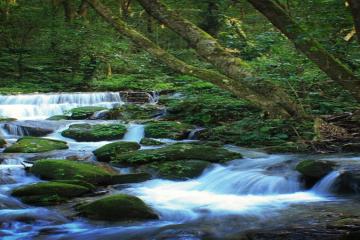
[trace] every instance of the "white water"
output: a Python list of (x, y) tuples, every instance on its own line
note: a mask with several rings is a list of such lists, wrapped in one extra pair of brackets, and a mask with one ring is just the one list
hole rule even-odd
[(0, 95), (0, 116), (9, 117), (23, 120), (26, 119), (45, 119), (55, 115), (61, 115), (66, 111), (76, 107), (85, 106), (100, 106), (110, 108), (117, 104), (123, 104), (119, 92), (95, 92), (93, 93), (64, 93), (42, 94), (32, 94), (10, 95)]
[(139, 143), (144, 136), (144, 125), (138, 124), (130, 124), (127, 129), (127, 131), (123, 138), (124, 141), (132, 141), (137, 142)]
[(331, 193), (332, 188), (335, 183), (337, 179), (340, 175), (340, 172), (338, 171), (332, 171), (317, 183), (316, 184), (311, 190), (312, 191), (315, 193), (325, 195), (330, 195)]

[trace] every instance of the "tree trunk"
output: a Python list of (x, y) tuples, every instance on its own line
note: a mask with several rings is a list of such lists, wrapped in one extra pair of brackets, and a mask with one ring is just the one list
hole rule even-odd
[(72, 22), (75, 18), (77, 14), (77, 13), (74, 6), (72, 1), (70, 0), (64, 0), (63, 3), (64, 8), (65, 20), (67, 22)]
[(275, 115), (299, 117), (304, 117), (306, 115), (301, 107), (293, 102), (293, 100), (279, 87), (267, 81), (258, 79), (251, 73), (248, 65), (241, 59), (235, 57), (227, 50), (219, 44), (217, 40), (194, 24), (169, 9), (157, 0), (138, 0), (148, 13), (184, 38), (189, 44), (199, 55), (215, 66), (218, 70), (231, 79), (233, 79), (236, 84), (245, 86), (258, 95), (264, 97), (271, 105), (276, 106), (278, 110), (274, 109), (271, 110), (276, 111)]
[(84, 0), (82, 0), (82, 1), (79, 7), (78, 12), (77, 11), (78, 16), (86, 18), (88, 11), (88, 3)]
[(290, 17), (283, 8), (272, 0), (248, 0), (252, 5), (266, 17), (276, 27), (294, 43), (295, 47), (301, 51), (334, 81), (341, 85), (350, 92), (355, 99), (359, 101), (360, 99), (360, 81), (351, 71), (348, 67), (347, 67), (339, 60), (332, 55), (315, 40)]
[(355, 31), (356, 29), (357, 39), (360, 44), (360, 0), (347, 0), (348, 3), (351, 10), (354, 21)]
[(288, 112), (284, 110), (283, 106), (277, 102), (270, 101), (265, 97), (251, 90), (241, 82), (230, 78), (217, 72), (210, 70), (201, 69), (187, 64), (166, 51), (144, 36), (140, 33), (131, 28), (124, 22), (120, 18), (113, 16), (111, 12), (97, 0), (87, 0), (88, 3), (110, 24), (121, 34), (127, 37), (138, 46), (142, 48), (154, 57), (167, 65), (174, 70), (181, 73), (191, 75), (210, 82), (233, 93), (237, 96), (251, 101), (253, 104), (266, 111), (272, 116), (277, 117), (289, 117)]

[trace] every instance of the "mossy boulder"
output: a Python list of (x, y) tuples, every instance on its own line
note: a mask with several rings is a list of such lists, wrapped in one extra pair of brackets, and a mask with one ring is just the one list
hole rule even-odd
[(119, 184), (136, 183), (143, 182), (151, 179), (152, 178), (151, 174), (143, 172), (139, 173), (135, 173), (125, 174), (114, 175), (112, 178), (112, 184)]
[(166, 144), (162, 142), (154, 139), (148, 138), (142, 138), (140, 142), (140, 144), (144, 145), (145, 146), (156, 146), (162, 145)]
[(109, 111), (109, 118), (112, 119), (119, 119), (127, 121), (134, 120), (141, 120), (150, 119), (160, 114), (161, 114), (162, 110), (157, 107), (159, 106), (147, 104), (143, 105), (130, 104), (126, 104), (121, 106), (120, 106)]
[(94, 115), (94, 113), (100, 111), (108, 109), (104, 107), (90, 106), (83, 106), (85, 107), (80, 107), (72, 109), (68, 112), (70, 112), (70, 119), (77, 120), (87, 119)]
[(335, 169), (336, 163), (332, 161), (320, 160), (304, 160), (302, 161), (296, 165), (296, 170), (301, 173), (303, 177), (307, 180), (311, 181), (315, 181), (319, 180), (328, 174)]
[(0, 123), (3, 123), (10, 122), (18, 120), (14, 118), (2, 117), (0, 116)]
[(127, 130), (125, 126), (120, 124), (98, 124), (94, 125), (88, 124), (73, 124), (66, 130), (62, 132), (62, 136), (77, 140), (78, 141), (98, 141), (113, 140), (120, 139), (123, 137)]
[(38, 183), (27, 185), (16, 189), (12, 191), (12, 196), (18, 197), (24, 202), (28, 204), (41, 205), (51, 205), (60, 203), (72, 198), (81, 196), (91, 191), (91, 189), (87, 187), (80, 185), (68, 183), (56, 182), (41, 182)]
[(113, 221), (145, 220), (158, 219), (158, 217), (149, 206), (146, 205), (142, 200), (137, 197), (124, 194), (118, 194), (110, 196), (95, 201), (90, 203), (84, 204), (78, 207), (80, 214), (85, 217), (96, 220)]
[(34, 137), (24, 137), (19, 139), (16, 143), (8, 147), (4, 150), (4, 152), (9, 153), (33, 153), (46, 152), (56, 150), (68, 149), (68, 146), (66, 142), (57, 140), (49, 139)]
[(207, 161), (197, 160), (179, 160), (177, 161), (169, 162), (153, 163), (145, 165), (141, 167), (143, 170), (148, 171), (158, 177), (167, 179), (176, 180), (184, 180), (193, 178), (197, 177), (201, 175), (205, 169), (211, 165), (211, 163)]
[(69, 160), (39, 160), (34, 163), (34, 165), (30, 168), (30, 172), (44, 180), (79, 180), (96, 185), (106, 185), (111, 183), (111, 179), (114, 174), (111, 173), (107, 170), (96, 165), (88, 163), (83, 163), (75, 161)]
[(97, 149), (93, 152), (95, 156), (96, 156), (98, 161), (107, 162), (111, 161), (111, 157), (117, 155), (115, 154), (119, 154), (140, 149), (140, 145), (138, 143), (134, 142), (130, 142), (118, 141), (120, 142), (116, 142), (108, 144), (107, 144)]
[(56, 121), (63, 120), (68, 120), (69, 118), (69, 116), (63, 115), (55, 115), (47, 119), (48, 120)]
[(235, 159), (242, 158), (241, 154), (229, 151), (221, 147), (204, 144), (177, 143), (170, 145), (157, 149), (143, 150), (121, 154), (116, 155), (112, 159), (112, 163), (123, 164), (133, 164), (137, 165), (155, 162), (167, 161), (188, 160), (194, 160), (192, 159), (202, 160), (210, 162), (220, 162), (220, 163)]
[(6, 141), (2, 138), (0, 136), (0, 148), (1, 148), (5, 147), (6, 143)]
[(178, 122), (172, 121), (158, 121), (156, 122), (152, 122), (148, 123), (145, 127), (145, 137), (152, 138), (167, 138), (179, 140), (187, 138), (193, 127), (190, 125)]

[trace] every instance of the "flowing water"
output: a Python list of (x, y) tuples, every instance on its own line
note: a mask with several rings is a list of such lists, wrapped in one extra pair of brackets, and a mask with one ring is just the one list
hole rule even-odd
[[(210, 228), (220, 234), (256, 226), (260, 228), (264, 224), (280, 218), (282, 211), (291, 209), (293, 205), (305, 207), (314, 204), (338, 201), (331, 193), (331, 189), (340, 173), (335, 171), (326, 176), (310, 190), (306, 192), (294, 167), (304, 156), (298, 155), (270, 155), (262, 152), (230, 146), (226, 146), (229, 150), (241, 152), (246, 158), (232, 161), (224, 165), (213, 164), (197, 179), (185, 181), (173, 181), (156, 179), (136, 184), (132, 184), (114, 191), (129, 193), (139, 197), (155, 209), (160, 216), (160, 220), (140, 223), (122, 223), (112, 224), (101, 222), (94, 222), (76, 217), (71, 204), (48, 208), (27, 206), (10, 196), (11, 190), (19, 186), (40, 181), (24, 171), (24, 161), (34, 158), (36, 154), (10, 154), (0, 153), (0, 217), (0, 239), (148, 239), (156, 239), (157, 233), (166, 234), (161, 239), (200, 239), (198, 231), (192, 231), (195, 225), (199, 229)], [(78, 106), (86, 106), (90, 105), (110, 107), (114, 105), (123, 103), (117, 93), (78, 93), (76, 94), (48, 94), (8, 96), (0, 96), (0, 115), (18, 118), (19, 120), (36, 119), (38, 123), (45, 125), (46, 121), (41, 120)], [(93, 124), (105, 122), (101, 120), (58, 121), (52, 125), (55, 132), (45, 137), (64, 140), (69, 143), (70, 149), (39, 155), (54, 158), (64, 158), (71, 155), (92, 157), (91, 151), (112, 141), (94, 142), (78, 142), (61, 136), (60, 132), (73, 123), (83, 122)], [(129, 123), (127, 132), (122, 140), (139, 142), (144, 135), (144, 124)], [(0, 132), (10, 143), (27, 134), (16, 129), (7, 129), (0, 126)], [(166, 238), (168, 233), (176, 230), (176, 238), (172, 237)], [(160, 139), (168, 144), (175, 141)], [(280, 224), (286, 224), (286, 220)]]

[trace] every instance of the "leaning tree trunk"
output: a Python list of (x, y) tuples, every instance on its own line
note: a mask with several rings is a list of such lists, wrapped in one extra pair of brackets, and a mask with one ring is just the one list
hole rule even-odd
[(181, 73), (191, 75), (210, 82), (233, 93), (237, 96), (251, 101), (253, 104), (266, 111), (271, 115), (275, 117), (276, 116), (287, 117), (286, 112), (282, 110), (282, 106), (270, 101), (265, 97), (251, 90), (239, 81), (230, 78), (215, 71), (203, 69), (189, 65), (174, 56), (163, 49), (140, 33), (130, 27), (118, 17), (113, 16), (110, 10), (103, 5), (99, 0), (86, 0), (97, 12), (101, 16), (121, 34), (129, 38), (134, 43), (152, 55), (152, 56), (161, 61), (174, 70)]
[(357, 39), (360, 44), (360, 0), (347, 0), (348, 3), (351, 10), (354, 21), (355, 30), (357, 35)]
[(191, 47), (202, 57), (209, 62), (225, 75), (234, 80), (238, 84), (244, 85), (260, 95), (267, 98), (269, 103), (277, 107), (278, 110), (274, 109), (276, 115), (299, 117), (306, 117), (304, 111), (299, 105), (295, 104), (291, 98), (279, 87), (267, 81), (258, 79), (251, 73), (248, 65), (241, 59), (234, 57), (232, 54), (219, 44), (217, 40), (194, 24), (187, 20), (168, 8), (157, 0), (138, 0), (138, 1), (148, 13), (177, 33), (188, 42)]
[(266, 17), (276, 27), (294, 43), (295, 47), (301, 51), (333, 80), (349, 91), (356, 100), (360, 101), (360, 81), (351, 71), (348, 67), (347, 67), (339, 60), (332, 55), (306, 32), (306, 31), (291, 18), (281, 6), (272, 0), (248, 0), (252, 5)]

